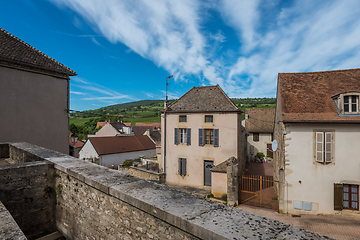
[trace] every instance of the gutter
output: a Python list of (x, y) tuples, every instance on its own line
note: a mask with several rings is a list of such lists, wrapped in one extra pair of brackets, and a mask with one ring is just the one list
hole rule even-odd
[(208, 111), (204, 110), (200, 111), (185, 111), (187, 110), (181, 111), (172, 111), (160, 110), (161, 113), (169, 113), (167, 114), (172, 113), (224, 113), (229, 112), (233, 113), (234, 112), (243, 113), (243, 111), (239, 109), (237, 110), (214, 110)]

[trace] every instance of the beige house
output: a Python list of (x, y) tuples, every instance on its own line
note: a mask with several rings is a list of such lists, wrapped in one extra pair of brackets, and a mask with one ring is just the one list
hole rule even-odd
[(245, 128), (248, 134), (247, 141), (247, 150), (249, 161), (254, 161), (257, 152), (262, 152), (266, 156), (273, 157), (273, 153), (271, 147), (273, 139), (273, 135), (275, 114), (275, 109), (246, 109), (245, 118)]
[(197, 187), (204, 186), (210, 186), (212, 181), (210, 169), (233, 156), (240, 160), (242, 152), (241, 149), (242, 145), (241, 136), (241, 111), (233, 103), (218, 85), (214, 86), (200, 87), (194, 87), (185, 94), (162, 111), (162, 124), (161, 128), (163, 131), (161, 143), (162, 159), (162, 167), (166, 173), (166, 182), (170, 183)]
[[(105, 122), (105, 123), (100, 130), (99, 130), (93, 135), (88, 135), (88, 137), (107, 137), (121, 135), (127, 135), (134, 134), (132, 130), (132, 127), (127, 126), (121, 122), (120, 121), (116, 122), (107, 121), (109, 122)], [(101, 126), (103, 122), (99, 122), (97, 125), (97, 126)]]
[(359, 213), (360, 157), (359, 141), (360, 137), (360, 69), (351, 69), (334, 71), (299, 73), (279, 73), (278, 78), (277, 103), (274, 136), (278, 143), (278, 148), (275, 153), (274, 160), (274, 178), (280, 180), (280, 197), (279, 207), (280, 211), (296, 214), (316, 214), (321, 213), (330, 214)]
[(75, 72), (26, 43), (3, 29), (0, 28), (0, 110), (1, 114), (0, 121), (0, 142), (27, 142), (67, 154), (69, 153), (68, 127), (69, 101), (69, 84), (70, 76), (76, 76)]

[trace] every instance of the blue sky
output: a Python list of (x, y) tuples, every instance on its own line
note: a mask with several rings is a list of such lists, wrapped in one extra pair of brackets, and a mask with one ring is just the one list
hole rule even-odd
[(360, 68), (360, 1), (354, 0), (309, 0), (290, 1), (270, 0), (221, 0), (215, 1), (181, 0), (102, 0), (13, 0), (1, 2), (0, 26), (31, 45), (77, 72), (78, 76), (71, 78), (70, 90), (71, 110), (87, 110), (120, 103), (148, 99), (165, 99), (165, 76), (174, 75), (174, 79), (170, 79), (169, 98), (178, 98), (194, 86), (202, 86), (219, 84), (230, 97), (275, 97), (277, 76), (278, 72), (294, 72), (319, 71), (356, 68)]

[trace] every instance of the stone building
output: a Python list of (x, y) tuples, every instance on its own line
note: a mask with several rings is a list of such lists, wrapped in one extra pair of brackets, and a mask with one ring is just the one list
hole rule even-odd
[(245, 128), (248, 134), (247, 141), (247, 153), (250, 161), (254, 160), (257, 153), (260, 152), (264, 153), (265, 156), (273, 157), (273, 153), (271, 147), (273, 139), (274, 123), (275, 113), (275, 109), (246, 109), (245, 116)]
[(360, 152), (359, 148), (360, 130), (360, 69), (351, 69), (334, 71), (295, 73), (279, 73), (278, 78), (277, 103), (274, 136), (279, 144), (274, 156), (274, 178), (281, 181), (279, 205), (280, 211), (298, 214), (317, 214), (321, 213), (332, 214), (359, 214), (359, 200), (360, 170), (359, 158)]
[(20, 141), (27, 142), (41, 146), (64, 153), (69, 153), (68, 128), (69, 100), (69, 77), (77, 75), (74, 71), (36, 49), (3, 29), (0, 28), (0, 110), (1, 114), (0, 123), (0, 142), (11, 142)]
[(242, 149), (243, 140), (241, 137), (241, 112), (217, 84), (216, 86), (198, 87), (194, 87), (185, 94), (162, 111), (162, 145), (161, 149), (162, 153), (162, 166), (166, 174), (166, 182), (170, 183), (197, 187), (204, 186), (211, 186), (211, 168), (234, 156), (241, 161), (243, 152)]

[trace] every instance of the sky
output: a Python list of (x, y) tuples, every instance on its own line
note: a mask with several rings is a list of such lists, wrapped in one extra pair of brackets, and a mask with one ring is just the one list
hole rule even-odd
[(218, 84), (231, 98), (262, 97), (276, 97), (277, 74), (285, 72), (302, 72), (360, 68), (360, 1), (356, 0), (228, 0), (205, 1), (199, 0), (39, 0), (12, 0), (0, 2), (0, 27), (75, 71), (78, 75), (70, 78), (70, 109), (79, 111), (98, 108), (121, 103), (150, 99), (165, 99), (166, 76), (174, 75), (169, 79), (168, 92), (169, 99), (179, 98), (193, 87), (214, 85)]

